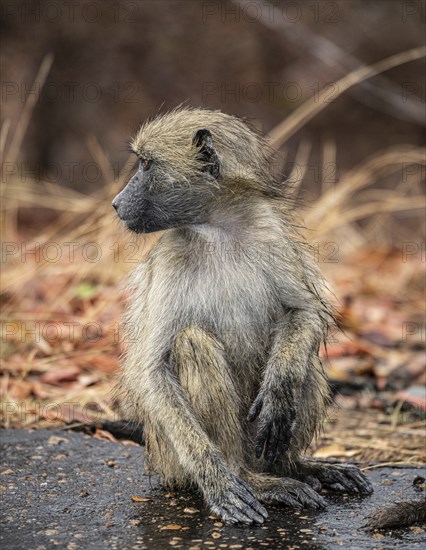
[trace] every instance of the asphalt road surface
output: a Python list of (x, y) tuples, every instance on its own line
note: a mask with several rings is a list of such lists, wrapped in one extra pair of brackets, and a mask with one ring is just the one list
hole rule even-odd
[(364, 527), (366, 516), (379, 507), (404, 499), (425, 498), (413, 490), (412, 481), (418, 475), (426, 476), (425, 470), (410, 468), (377, 468), (368, 472), (376, 490), (372, 496), (362, 499), (355, 497), (326, 495), (329, 505), (327, 510), (319, 512), (303, 511), (296, 512), (288, 509), (268, 507), (270, 514), (264, 525), (251, 528), (226, 526), (208, 515), (199, 497), (191, 493), (169, 493), (160, 488), (156, 477), (143, 471), (143, 448), (98, 440), (84, 434), (58, 430), (1, 430), (0, 437), (2, 455), (0, 473), (2, 496), (2, 550), (62, 548), (70, 550), (127, 549), (153, 549), (182, 548), (194, 550), (210, 549), (301, 548), (408, 549), (426, 547), (425, 530), (421, 527), (373, 532)]

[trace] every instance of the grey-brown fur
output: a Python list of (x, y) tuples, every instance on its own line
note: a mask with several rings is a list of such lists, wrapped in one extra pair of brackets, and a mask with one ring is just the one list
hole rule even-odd
[(211, 510), (227, 522), (262, 523), (267, 514), (260, 502), (319, 508), (325, 503), (315, 490), (323, 486), (363, 493), (371, 492), (371, 485), (355, 467), (330, 465), (306, 459), (302, 455), (320, 425), (329, 399), (328, 388), (318, 350), (332, 320), (331, 309), (325, 297), (320, 276), (304, 244), (293, 227), (281, 187), (270, 174), (268, 151), (262, 139), (240, 120), (220, 112), (197, 109), (178, 109), (143, 125), (131, 146), (142, 160), (140, 169), (112, 204), (129, 229), (141, 233), (167, 229), (131, 278), (132, 296), (127, 312), (128, 342), (121, 384), (132, 416), (144, 424), (148, 463), (169, 487), (195, 486), (202, 492)]
[(416, 524), (426, 524), (426, 500), (424, 497), (421, 501), (417, 500), (399, 502), (385, 508), (379, 509), (368, 518), (368, 524), (370, 528), (375, 529), (398, 528), (410, 526)]

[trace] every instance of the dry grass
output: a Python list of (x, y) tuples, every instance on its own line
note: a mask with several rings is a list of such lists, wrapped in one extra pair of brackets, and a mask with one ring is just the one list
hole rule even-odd
[[(19, 339), (3, 334), (4, 352), (2, 386), (3, 401), (7, 408), (4, 421), (7, 425), (26, 426), (50, 426), (80, 418), (82, 409), (95, 410), (97, 416), (113, 418), (113, 404), (109, 393), (117, 365), (119, 346), (109, 327), (120, 320), (121, 308), (117, 289), (124, 275), (135, 263), (122, 261), (130, 255), (135, 259), (143, 257), (158, 236), (137, 240), (124, 234), (113, 215), (110, 201), (123, 184), (134, 162), (130, 159), (119, 177), (115, 178), (107, 155), (93, 136), (88, 136), (87, 147), (103, 175), (105, 186), (96, 193), (89, 196), (54, 183), (13, 179), (1, 185), (1, 222), (4, 242), (22, 244), (24, 237), (18, 222), (18, 212), (23, 208), (48, 209), (56, 213), (55, 220), (25, 242), (26, 250), (37, 249), (42, 250), (53, 242), (68, 253), (70, 248), (64, 243), (76, 242), (73, 261), (51, 262), (42, 255), (37, 259), (30, 254), (23, 263), (19, 254), (12, 254), (2, 269), (2, 292), (4, 321), (19, 325)], [(346, 173), (335, 183), (324, 182), (320, 198), (301, 213), (309, 230), (308, 237), (320, 245), (330, 242), (339, 242), (340, 270), (346, 268), (342, 259), (351, 258), (372, 246), (389, 251), (389, 244), (383, 234), (383, 228), (392, 225), (399, 232), (396, 212), (415, 219), (418, 230), (414, 240), (422, 241), (424, 197), (420, 190), (422, 170), (402, 174), (401, 165), (425, 165), (425, 150), (403, 144), (377, 153)], [(53, 346), (46, 337), (36, 342), (23, 338), (22, 327), (26, 322), (55, 323), (73, 322), (82, 326), (94, 319), (103, 327), (102, 337), (92, 343), (80, 335), (71, 343), (64, 339)], [(12, 125), (7, 119), (1, 128), (0, 145), (3, 158), (10, 163), (17, 159), (37, 98), (31, 93), (11, 137)], [(320, 101), (309, 101), (269, 133), (271, 146), (279, 146), (328, 104)], [(402, 63), (425, 56), (425, 48), (399, 54), (370, 67), (363, 67), (349, 74), (338, 83), (339, 94), (364, 79)], [(394, 294), (419, 279), (419, 271), (400, 264), (401, 276), (391, 276)], [(38, 378), (75, 367), (82, 369), (83, 377), (78, 374), (49, 385), (40, 383)], [(306, 167), (310, 156), (310, 144), (302, 141), (295, 161)], [(102, 252), (98, 261), (87, 261), (84, 255), (88, 243), (96, 243)], [(48, 55), (41, 65), (36, 81), (44, 82), (53, 60)], [(327, 141), (323, 154), (324, 163), (335, 161), (336, 145)], [(400, 180), (394, 189), (379, 189), (376, 184), (391, 176)], [(382, 454), (379, 458), (406, 459), (406, 454), (394, 451)], [(59, 405), (62, 414), (54, 416), (46, 409), (46, 405), (53, 402)], [(302, 185), (306, 170), (302, 170), (294, 186), (296, 190)], [(76, 404), (80, 416), (69, 412), (69, 402)], [(410, 458), (417, 453), (415, 445), (409, 448)], [(20, 414), (23, 403), (26, 407), (25, 419)], [(85, 290), (84, 284), (89, 282), (91, 286)]]

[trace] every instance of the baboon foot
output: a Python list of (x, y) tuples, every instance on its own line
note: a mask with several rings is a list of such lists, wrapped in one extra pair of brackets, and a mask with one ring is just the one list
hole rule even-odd
[(221, 518), (225, 523), (232, 524), (240, 523), (248, 525), (253, 523), (261, 525), (268, 516), (266, 509), (260, 504), (251, 488), (243, 481), (236, 476), (231, 474), (226, 482), (226, 488), (220, 491), (218, 496), (213, 497), (209, 495), (206, 495), (207, 502), (213, 514)]
[(342, 492), (347, 492), (362, 495), (368, 495), (373, 492), (373, 488), (367, 477), (354, 465), (328, 463), (312, 460), (307, 460), (297, 465), (297, 478), (307, 483), (317, 490), (322, 488)]
[(278, 478), (268, 488), (262, 489), (257, 491), (257, 496), (260, 501), (264, 503), (282, 505), (297, 509), (305, 508), (316, 509), (323, 509), (326, 505), (325, 500), (313, 489), (307, 484), (297, 480), (288, 478)]

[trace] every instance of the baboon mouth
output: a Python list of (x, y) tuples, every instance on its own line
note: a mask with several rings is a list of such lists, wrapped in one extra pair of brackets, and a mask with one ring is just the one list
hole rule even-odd
[(136, 226), (139, 225), (140, 225), (139, 219), (137, 218), (125, 218), (119, 215), (118, 216), (119, 220), (129, 229), (131, 229)]
[(133, 232), (138, 233), (150, 233), (158, 231), (163, 229), (153, 222), (141, 220), (140, 218), (130, 218), (128, 219), (122, 219), (122, 222), (126, 225), (127, 229)]

